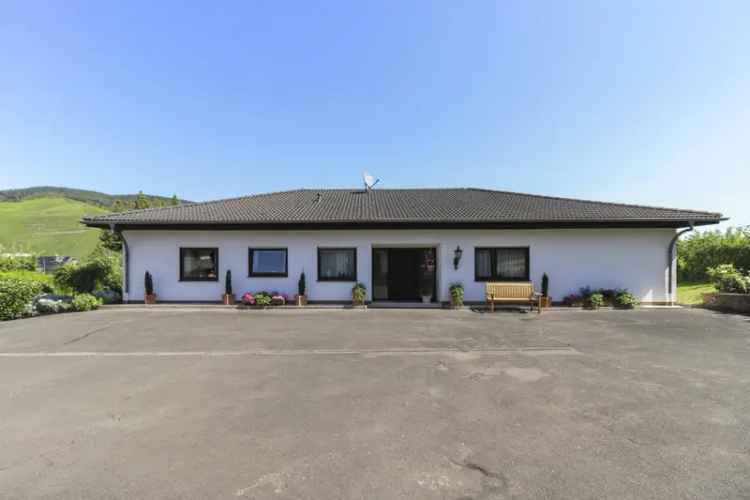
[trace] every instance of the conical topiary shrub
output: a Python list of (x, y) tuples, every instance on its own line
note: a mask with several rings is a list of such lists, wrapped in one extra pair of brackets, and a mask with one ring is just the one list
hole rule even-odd
[(148, 271), (146, 271), (144, 277), (144, 285), (145, 293), (144, 302), (147, 304), (154, 304), (156, 301), (156, 295), (154, 292), (153, 279), (151, 273)]

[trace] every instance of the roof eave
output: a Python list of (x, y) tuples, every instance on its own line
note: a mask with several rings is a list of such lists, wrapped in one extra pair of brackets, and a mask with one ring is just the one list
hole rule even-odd
[(129, 230), (277, 230), (354, 229), (529, 229), (565, 229), (588, 228), (677, 228), (717, 224), (728, 219), (719, 217), (714, 219), (635, 220), (588, 220), (552, 221), (387, 221), (377, 222), (343, 221), (323, 222), (319, 221), (297, 222), (238, 222), (234, 223), (206, 222), (163, 223), (103, 220), (89, 220), (85, 219), (81, 222), (89, 227), (102, 229)]

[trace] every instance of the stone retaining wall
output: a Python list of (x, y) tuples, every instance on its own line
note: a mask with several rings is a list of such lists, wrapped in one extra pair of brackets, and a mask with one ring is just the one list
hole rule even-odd
[(708, 300), (706, 305), (711, 308), (716, 309), (744, 313), (750, 313), (750, 294), (718, 293), (716, 293)]

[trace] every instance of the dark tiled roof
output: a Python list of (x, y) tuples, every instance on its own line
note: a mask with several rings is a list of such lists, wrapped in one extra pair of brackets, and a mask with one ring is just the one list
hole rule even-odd
[(109, 214), (86, 218), (82, 221), (89, 226), (106, 227), (113, 223), (119, 226), (195, 226), (206, 225), (229, 226), (292, 226), (311, 225), (315, 227), (357, 225), (382, 226), (507, 226), (568, 227), (578, 225), (596, 226), (611, 225), (679, 227), (693, 222), (699, 225), (719, 222), (722, 216), (718, 213), (579, 200), (470, 188), (449, 188), (445, 189), (376, 189), (369, 191), (353, 189), (305, 189), (247, 196), (238, 198)]

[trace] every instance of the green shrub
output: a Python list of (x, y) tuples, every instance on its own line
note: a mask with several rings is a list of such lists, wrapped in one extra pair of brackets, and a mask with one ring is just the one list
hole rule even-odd
[(154, 295), (153, 278), (149, 271), (146, 271), (144, 275), (144, 286), (145, 294), (148, 295)]
[(637, 300), (633, 294), (626, 290), (618, 290), (615, 296), (615, 302), (616, 306), (621, 308), (630, 309), (634, 308), (638, 304)]
[(745, 294), (750, 293), (750, 276), (746, 275), (740, 270), (736, 269), (733, 264), (724, 264), (707, 269), (707, 274), (711, 281), (719, 292), (724, 293), (738, 293)]
[(549, 278), (547, 274), (548, 273), (544, 273), (542, 277), (541, 285), (542, 287), (542, 296), (544, 297), (548, 297), (549, 285)]
[(452, 304), (455, 306), (463, 306), (464, 302), (464, 288), (462, 283), (455, 282), (449, 286), (449, 290), (452, 300)]
[(0, 278), (0, 320), (7, 320), (14, 319), (21, 316), (26, 312), (30, 311), (34, 299), (41, 291), (41, 286), (38, 282), (25, 280), (16, 278)]
[(117, 254), (109, 251), (99, 246), (81, 263), (73, 263), (62, 266), (54, 272), (54, 281), (60, 289), (73, 292), (90, 294), (100, 290), (110, 290), (122, 294), (121, 285), (122, 280), (121, 257)]
[(41, 288), (41, 293), (53, 293), (55, 284), (52, 276), (47, 274), (41, 273), (36, 271), (22, 270), (10, 271), (0, 272), (0, 279), (5, 278), (14, 278), (38, 283)]
[(363, 304), (366, 299), (366, 287), (363, 283), (357, 282), (352, 288), (352, 297), (354, 302), (358, 304)]
[(226, 272), (225, 279), (225, 294), (227, 295), (231, 295), (233, 294), (231, 270), (227, 270)]
[(7, 255), (5, 256), (0, 256), (0, 271), (36, 271), (36, 256), (17, 256)]
[(70, 306), (73, 311), (86, 311), (98, 309), (101, 304), (100, 299), (90, 294), (83, 293), (81, 294), (75, 295)]
[(267, 306), (271, 304), (272, 300), (272, 295), (267, 292), (259, 292), (254, 295), (255, 299), (255, 304), (259, 306)]
[(744, 269), (750, 269), (750, 226), (738, 228), (729, 228), (725, 232), (717, 231), (698, 231), (690, 233), (687, 237), (678, 241), (677, 246), (677, 275), (679, 280), (695, 282), (706, 282), (709, 278), (707, 272), (707, 268), (715, 268), (722, 264), (732, 264), (735, 268)]
[(587, 306), (591, 309), (598, 309), (604, 305), (604, 295), (599, 292), (594, 292), (589, 295), (586, 301)]
[(298, 295), (303, 296), (305, 295), (306, 287), (306, 279), (304, 271), (303, 271), (300, 276), (298, 283)]

